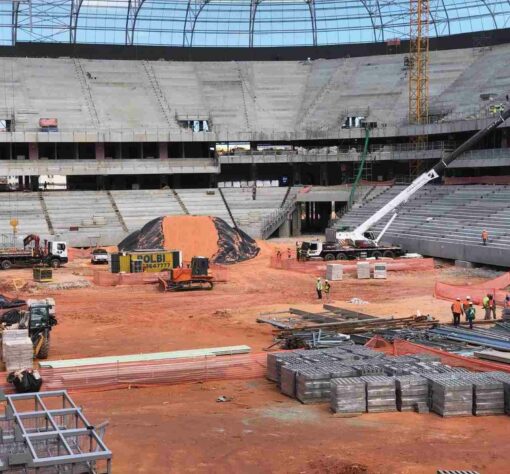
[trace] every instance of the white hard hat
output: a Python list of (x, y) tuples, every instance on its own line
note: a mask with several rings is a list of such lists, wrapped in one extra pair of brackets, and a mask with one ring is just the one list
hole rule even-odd
[(467, 296), (466, 299), (469, 299), (467, 300), (471, 299), (470, 296)]

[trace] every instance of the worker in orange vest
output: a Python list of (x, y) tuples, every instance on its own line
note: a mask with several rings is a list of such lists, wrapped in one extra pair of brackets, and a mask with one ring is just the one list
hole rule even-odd
[(482, 241), (484, 246), (487, 245), (488, 237), (489, 235), (487, 230), (485, 228), (482, 232)]
[(451, 305), (451, 309), (453, 317), (453, 326), (458, 327), (460, 323), (460, 318), (461, 314), (464, 314), (463, 306), (461, 303), (460, 298), (457, 298), (455, 302)]

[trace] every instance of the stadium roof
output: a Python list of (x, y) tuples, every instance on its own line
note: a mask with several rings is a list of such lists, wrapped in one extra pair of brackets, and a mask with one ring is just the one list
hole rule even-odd
[[(0, 45), (12, 45), (18, 42), (45, 42), (189, 46), (228, 46), (235, 47), (324, 45), (381, 42), (396, 38), (406, 39), (409, 34), (409, 0), (48, 0), (0, 0)], [(435, 37), (510, 27), (510, 0), (430, 0), (430, 34)]]

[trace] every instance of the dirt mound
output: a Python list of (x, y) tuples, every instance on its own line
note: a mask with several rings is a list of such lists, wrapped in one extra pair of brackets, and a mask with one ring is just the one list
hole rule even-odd
[(146, 223), (140, 230), (134, 232), (124, 239), (118, 246), (120, 250), (142, 250), (153, 249), (182, 250), (184, 261), (188, 261), (194, 256), (202, 256), (210, 258), (213, 263), (228, 264), (237, 263), (253, 258), (259, 253), (259, 249), (255, 241), (241, 230), (232, 228), (223, 220), (215, 217), (205, 216), (163, 216)]

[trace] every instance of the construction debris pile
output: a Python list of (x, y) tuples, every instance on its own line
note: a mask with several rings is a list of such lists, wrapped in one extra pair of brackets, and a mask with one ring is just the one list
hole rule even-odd
[(305, 404), (329, 402), (333, 413), (358, 414), (367, 412), (415, 411), (425, 413), (430, 410), (442, 416), (496, 415), (510, 412), (510, 374), (501, 372), (473, 373), (464, 368), (452, 367), (441, 363), (438, 356), (427, 354), (393, 357), (362, 346), (358, 346), (348, 343), (333, 348), (314, 350), (303, 350), (267, 354), (267, 378), (277, 383), (282, 393)]
[(385, 331), (401, 329), (410, 329), (419, 330), (431, 328), (439, 322), (428, 316), (412, 316), (404, 318), (381, 318), (325, 304), (322, 312), (315, 313), (291, 307), (288, 311), (273, 312), (261, 314), (256, 322), (271, 324), (275, 329), (275, 345), (279, 344), (282, 348), (291, 349), (303, 348), (318, 349), (342, 345), (346, 339), (358, 337), (358, 335), (373, 334)]
[(150, 250), (160, 249), (165, 250), (173, 250), (178, 249), (182, 251), (184, 259), (188, 261), (194, 256), (201, 256), (209, 258), (213, 263), (224, 264), (232, 264), (251, 259), (257, 256), (260, 250), (255, 241), (241, 230), (230, 226), (220, 218), (207, 216), (165, 216), (151, 220), (140, 229), (130, 234), (118, 245), (119, 251)]

